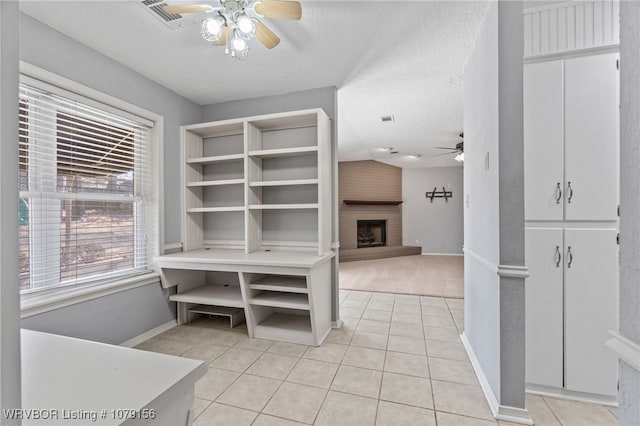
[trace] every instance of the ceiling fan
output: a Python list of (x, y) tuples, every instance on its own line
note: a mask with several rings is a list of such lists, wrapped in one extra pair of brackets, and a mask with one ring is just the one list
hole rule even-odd
[[(455, 160), (460, 162), (464, 161), (464, 141), (459, 141), (461, 142), (456, 143), (455, 147), (432, 147), (435, 149), (445, 149), (450, 151), (442, 154), (437, 154), (430, 157), (443, 156), (441, 155), (457, 154)], [(462, 132), (459, 134), (460, 138), (464, 138), (464, 133)]]
[(249, 41), (254, 38), (258, 39), (267, 49), (271, 49), (280, 43), (280, 38), (257, 18), (266, 18), (300, 20), (302, 15), (301, 5), (298, 1), (276, 0), (215, 0), (207, 4), (192, 4), (170, 5), (163, 7), (166, 13), (176, 15), (191, 13), (201, 13), (212, 14), (202, 20), (201, 36), (215, 46), (225, 46), (225, 53), (238, 59), (245, 59), (249, 48)]

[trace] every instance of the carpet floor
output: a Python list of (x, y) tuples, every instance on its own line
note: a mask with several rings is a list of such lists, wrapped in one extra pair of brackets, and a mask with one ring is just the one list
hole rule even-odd
[(455, 256), (414, 255), (381, 259), (365, 260), (340, 263), (339, 275), (340, 289), (431, 296), (451, 298), (464, 298), (464, 277), (463, 256)]

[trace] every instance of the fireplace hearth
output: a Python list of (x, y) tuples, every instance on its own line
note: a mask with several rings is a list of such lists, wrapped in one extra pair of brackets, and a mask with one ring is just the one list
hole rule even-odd
[(386, 232), (386, 220), (357, 220), (357, 248), (374, 247), (381, 247), (387, 245)]

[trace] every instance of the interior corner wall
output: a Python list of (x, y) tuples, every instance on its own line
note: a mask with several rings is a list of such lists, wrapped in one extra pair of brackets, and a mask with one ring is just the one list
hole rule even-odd
[[(423, 254), (462, 254), (464, 229), (463, 210), (463, 167), (434, 167), (430, 168), (408, 168), (402, 169), (402, 201), (403, 245), (421, 245)], [(445, 189), (452, 192), (452, 198), (447, 201), (443, 198), (434, 198), (432, 203), (426, 196), (426, 192), (433, 191), (434, 187), (439, 191)]]
[[(640, 2), (622, 1), (620, 5), (620, 134), (620, 258), (620, 334), (640, 348), (640, 223), (637, 219), (640, 215), (640, 119)], [(619, 365), (619, 376), (618, 417), (620, 425), (637, 425), (640, 421), (640, 371), (621, 359)]]
[[(181, 241), (179, 167), (175, 159), (179, 157), (180, 125), (202, 121), (202, 107), (184, 98), (115, 61), (24, 14), (19, 15), (19, 57), (23, 61), (158, 114), (164, 117), (164, 147), (165, 243)], [(175, 319), (175, 308), (168, 304), (161, 285), (157, 283), (122, 292), (30, 317), (22, 322), (22, 326), (41, 331), (61, 333), (65, 335), (110, 343), (119, 344), (149, 330)]]
[(495, 396), (499, 400), (500, 389), (500, 280), (496, 272), (499, 261), (499, 176), (498, 172), (499, 112), (498, 2), (492, 2), (473, 51), (467, 63), (464, 78), (464, 124), (465, 146), (464, 183), (464, 232), (465, 318), (464, 333)]

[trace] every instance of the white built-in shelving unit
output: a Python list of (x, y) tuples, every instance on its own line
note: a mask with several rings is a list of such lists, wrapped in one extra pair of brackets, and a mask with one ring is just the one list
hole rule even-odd
[(330, 247), (332, 226), (331, 161), (330, 120), (321, 109), (314, 109), (190, 125), (182, 127), (183, 207), (183, 252), (157, 257), (165, 286), (177, 286), (177, 293), (169, 297), (178, 303), (178, 321), (188, 323), (193, 313), (215, 313), (217, 305), (222, 316), (225, 308), (244, 308), (249, 336), (307, 344), (319, 345), (331, 328), (331, 269), (329, 261), (334, 255)]

